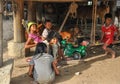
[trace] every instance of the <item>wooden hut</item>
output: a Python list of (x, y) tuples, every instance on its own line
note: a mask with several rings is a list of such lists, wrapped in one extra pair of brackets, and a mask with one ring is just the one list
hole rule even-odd
[[(28, 5), (28, 11), (29, 15), (28, 16), (28, 20), (32, 21), (36, 21), (36, 2), (45, 3), (47, 2), (52, 3), (59, 3), (74, 2), (72, 1), (79, 2), (88, 2), (88, 0), (12, 0), (13, 6), (13, 19), (14, 23), (13, 21), (14, 25), (14, 39), (8, 43), (8, 54), (11, 56), (19, 57), (23, 56), (24, 57), (26, 53), (26, 50), (24, 48), (25, 38), (24, 33), (25, 31), (21, 23), (22, 23), (22, 19), (24, 18), (24, 3), (27, 3)], [(96, 22), (96, 18), (97, 2), (99, 0), (93, 0), (93, 22), (92, 26), (91, 41), (93, 43), (95, 43), (95, 32)]]

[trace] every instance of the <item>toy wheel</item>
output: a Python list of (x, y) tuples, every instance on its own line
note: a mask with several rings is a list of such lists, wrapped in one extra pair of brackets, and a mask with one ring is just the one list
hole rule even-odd
[(76, 60), (81, 59), (81, 57), (80, 53), (76, 52), (73, 54), (73, 58)]

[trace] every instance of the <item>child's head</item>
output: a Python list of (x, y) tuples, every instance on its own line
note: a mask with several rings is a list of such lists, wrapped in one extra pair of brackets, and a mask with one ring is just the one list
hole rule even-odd
[(35, 55), (41, 53), (46, 53), (47, 51), (47, 47), (45, 43), (38, 43), (36, 47), (35, 54)]
[(105, 23), (106, 25), (110, 25), (112, 22), (112, 14), (108, 13), (107, 13), (104, 18), (105, 18)]
[(74, 33), (79, 33), (79, 28), (77, 27), (74, 28)]
[(47, 41), (51, 44), (56, 44), (58, 41), (57, 37), (55, 36), (48, 36)]
[(37, 31), (37, 24), (34, 22), (29, 22), (28, 25), (28, 32), (32, 32), (30, 31), (34, 32)]
[(49, 32), (47, 39), (48, 42), (53, 44), (57, 43), (58, 39), (57, 36), (57, 32), (53, 31)]
[(46, 20), (45, 25), (45, 26), (47, 29), (51, 29), (52, 27), (52, 22), (50, 20)]
[(48, 42), (51, 44), (55, 44), (59, 41), (58, 40), (56, 37), (52, 37), (54, 38), (50, 38), (52, 39)]

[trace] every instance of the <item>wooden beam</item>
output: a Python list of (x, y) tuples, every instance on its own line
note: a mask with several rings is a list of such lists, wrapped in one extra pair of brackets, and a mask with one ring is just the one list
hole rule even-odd
[[(79, 2), (87, 2), (89, 0), (31, 0), (33, 1), (46, 2), (74, 2), (72, 1)], [(30, 1), (28, 0), (23, 0), (26, 1)]]
[(36, 21), (36, 3), (34, 2), (31, 1), (33, 0), (29, 0), (28, 3), (28, 21)]
[(61, 32), (66, 21), (67, 20), (70, 13), (70, 10), (68, 10), (68, 11), (63, 22), (61, 26), (60, 25), (59, 34)]
[[(100, 43), (96, 44), (90, 44), (89, 46), (93, 47), (96, 46), (100, 46), (104, 44), (105, 43)], [(115, 41), (114, 40), (113, 45), (118, 44), (120, 43), (120, 41)]]
[(92, 22), (91, 35), (91, 43), (94, 44), (95, 44), (95, 40), (96, 28), (96, 17), (97, 5), (97, 0), (94, 0), (93, 3), (92, 18)]
[(14, 3), (13, 1), (14, 6), (15, 6), (13, 11), (14, 11), (13, 15), (14, 19), (13, 17), (14, 21), (14, 42), (21, 43), (25, 41), (25, 36), (24, 31), (25, 31), (22, 25), (23, 13), (24, 1), (22, 0), (14, 0)]
[(2, 3), (3, 5), (2, 0), (0, 0), (0, 68), (3, 64), (3, 17), (2, 19), (3, 13), (3, 8), (2, 10), (3, 6)]

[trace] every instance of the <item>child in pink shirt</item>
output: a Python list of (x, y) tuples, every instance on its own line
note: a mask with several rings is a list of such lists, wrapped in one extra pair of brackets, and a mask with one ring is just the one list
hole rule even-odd
[[(28, 34), (28, 38), (25, 44), (25, 48), (28, 48), (35, 47), (37, 44), (38, 43), (42, 42), (42, 38), (39, 34), (38, 36), (37, 29), (37, 24), (33, 22), (29, 22), (28, 25), (28, 31), (27, 29)], [(32, 44), (31, 42), (32, 40)]]

